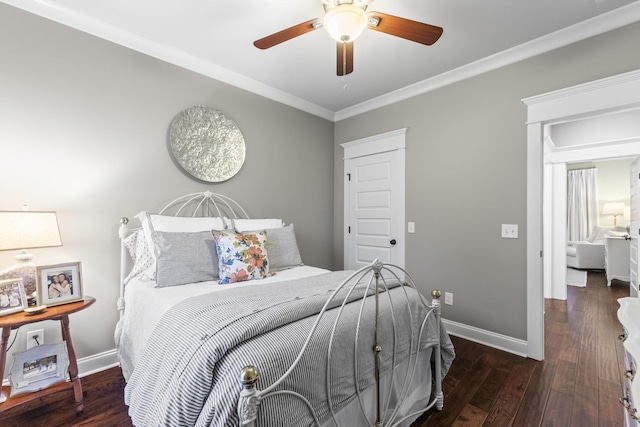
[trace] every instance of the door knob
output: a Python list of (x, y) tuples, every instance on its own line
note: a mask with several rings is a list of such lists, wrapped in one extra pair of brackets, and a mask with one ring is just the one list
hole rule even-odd
[(396, 244), (397, 243), (395, 239), (392, 239), (390, 242), (390, 243), (392, 246)]

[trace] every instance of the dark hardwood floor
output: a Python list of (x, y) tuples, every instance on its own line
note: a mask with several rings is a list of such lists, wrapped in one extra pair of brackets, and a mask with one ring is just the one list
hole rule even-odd
[(520, 427), (531, 426), (570, 427), (623, 426), (623, 409), (618, 399), (622, 394), (622, 377), (624, 358), (622, 344), (616, 337), (623, 331), (616, 317), (618, 306), (617, 299), (629, 295), (629, 283), (614, 280), (610, 289), (606, 285), (604, 272), (589, 272), (587, 288), (568, 286), (568, 301), (545, 300), (545, 360), (541, 362), (516, 356), (453, 337), (457, 357), (443, 383), (445, 398), (444, 411), (430, 412), (422, 416), (412, 427), (451, 426), (461, 427), (490, 426)]
[[(452, 336), (457, 356), (443, 384), (445, 402), (443, 411), (430, 411), (415, 422), (411, 427), (452, 426), (511, 426), (515, 427), (538, 426), (569, 427), (622, 426), (623, 409), (618, 400), (622, 393), (623, 352), (621, 343), (616, 337), (622, 332), (616, 316), (617, 298), (628, 296), (630, 287), (627, 282), (613, 281), (611, 288), (607, 288), (604, 272), (589, 272), (587, 288), (568, 287), (568, 301), (547, 300), (545, 320), (545, 361), (540, 362), (520, 357)], [(34, 407), (22, 408), (0, 415), (0, 427), (105, 426), (132, 426), (123, 401), (124, 382), (118, 367), (82, 378), (85, 395), (85, 411), (76, 415), (72, 393), (62, 393), (46, 397)]]

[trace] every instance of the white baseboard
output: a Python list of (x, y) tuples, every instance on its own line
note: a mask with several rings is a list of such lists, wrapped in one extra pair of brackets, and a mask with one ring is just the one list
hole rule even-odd
[(114, 367), (119, 366), (119, 363), (116, 350), (112, 349), (101, 353), (78, 359), (78, 364), (79, 376), (82, 377)]
[(527, 341), (522, 340), (488, 331), (471, 326), (448, 320), (442, 318), (442, 322), (449, 334), (471, 341), (501, 350), (527, 358)]
[[(114, 367), (119, 366), (116, 349), (112, 349), (104, 352), (78, 359), (78, 365), (79, 377), (83, 377), (92, 374)], [(4, 379), (2, 382), (2, 386), (9, 386), (10, 384), (8, 379)]]

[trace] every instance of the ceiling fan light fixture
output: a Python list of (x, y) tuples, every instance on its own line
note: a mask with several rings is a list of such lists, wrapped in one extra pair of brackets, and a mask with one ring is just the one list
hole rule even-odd
[(325, 15), (323, 21), (323, 26), (333, 39), (339, 42), (352, 42), (360, 35), (367, 25), (367, 16), (365, 11), (360, 7), (354, 6), (350, 4), (341, 4), (329, 10)]

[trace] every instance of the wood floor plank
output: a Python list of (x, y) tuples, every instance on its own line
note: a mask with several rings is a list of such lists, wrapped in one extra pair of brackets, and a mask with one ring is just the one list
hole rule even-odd
[(545, 361), (537, 364), (534, 371), (513, 423), (514, 426), (531, 427), (537, 427), (541, 424), (542, 420), (557, 368), (556, 362)]
[(449, 426), (453, 424), (466, 404), (470, 401), (477, 391), (479, 387), (493, 368), (496, 360), (496, 356), (485, 352), (474, 365), (468, 367), (465, 379), (464, 386), (458, 387), (451, 393), (445, 397), (445, 404), (447, 411), (436, 412), (432, 414), (432, 417), (428, 419), (428, 425), (434, 424)]
[(616, 383), (603, 380), (599, 380), (598, 397), (598, 425), (601, 427), (623, 427), (623, 411), (622, 406), (619, 402), (618, 398), (623, 395), (620, 385)]
[(474, 408), (482, 410), (486, 415), (494, 403), (500, 392), (504, 387), (508, 377), (508, 373), (494, 368), (487, 376), (469, 402)]
[(468, 403), (463, 409), (458, 417), (451, 426), (454, 427), (481, 427), (483, 424), (487, 416), (487, 412)]
[(545, 411), (542, 424), (543, 427), (551, 427), (568, 426), (570, 422), (571, 411), (570, 409), (573, 403), (573, 397), (569, 395), (552, 390), (549, 396), (549, 399)]
[(506, 427), (511, 426), (518, 410), (532, 375), (538, 362), (528, 359), (521, 359), (514, 366), (507, 379), (505, 385), (497, 397), (495, 402), (489, 411), (485, 424), (494, 427)]
[(603, 347), (599, 347), (597, 352), (598, 358), (598, 376), (600, 379), (616, 383), (621, 386), (621, 371), (616, 352), (614, 348)]
[(573, 395), (575, 387), (576, 373), (578, 364), (562, 360), (557, 361), (557, 367), (552, 386), (552, 390), (569, 395)]

